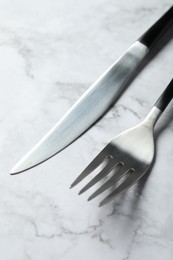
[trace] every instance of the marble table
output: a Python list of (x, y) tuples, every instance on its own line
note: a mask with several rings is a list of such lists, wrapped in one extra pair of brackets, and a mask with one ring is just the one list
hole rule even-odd
[(167, 0), (126, 1), (122, 0), (65, 0), (61, 1), (49, 0), (42, 1), (38, 0), (23, 1), (0, 0), (0, 84), (1, 91), (0, 102), (0, 205), (0, 259), (5, 260), (84, 260), (92, 259), (99, 260), (144, 260), (148, 259), (157, 260), (172, 260), (173, 256), (173, 108), (173, 101), (169, 106), (155, 128), (157, 153), (154, 164), (149, 174), (129, 190), (104, 207), (97, 207), (103, 195), (90, 202), (86, 202), (91, 190), (82, 196), (77, 196), (82, 184), (70, 191), (69, 187), (73, 180), (109, 141), (118, 133), (138, 123), (144, 118), (155, 101), (173, 76), (173, 41), (169, 31), (166, 37), (167, 41), (157, 45), (155, 53), (116, 103), (102, 119), (74, 143), (50, 160), (31, 170), (15, 176), (10, 176), (9, 172), (12, 167), (61, 117), (88, 88), (101, 73), (126, 51), (129, 46), (159, 17), (168, 9), (173, 1)]

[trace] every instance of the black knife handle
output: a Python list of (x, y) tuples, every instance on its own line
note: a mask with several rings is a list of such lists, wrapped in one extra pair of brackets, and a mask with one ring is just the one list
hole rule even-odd
[(156, 100), (155, 106), (161, 110), (163, 112), (173, 97), (173, 78), (166, 88), (157, 101)]
[(158, 40), (162, 34), (166, 29), (169, 24), (173, 22), (173, 5), (162, 17), (147, 30), (147, 31), (137, 40), (147, 46), (149, 48), (151, 47), (154, 42)]

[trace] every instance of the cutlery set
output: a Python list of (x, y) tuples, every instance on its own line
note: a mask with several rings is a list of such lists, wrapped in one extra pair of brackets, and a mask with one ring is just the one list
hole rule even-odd
[[(53, 128), (10, 170), (11, 175), (23, 172), (47, 160), (64, 149), (79, 137), (97, 121), (100, 117), (104, 115), (109, 108), (118, 98), (129, 84), (130, 80), (134, 77), (137, 70), (142, 63), (149, 52), (151, 52), (154, 46), (172, 24), (173, 20), (173, 6), (154, 24), (126, 51), (124, 55), (115, 62), (91, 86)], [(120, 179), (124, 180), (99, 204), (101, 206), (114, 199), (116, 195), (131, 187), (135, 183), (147, 172), (153, 161), (155, 150), (153, 132), (154, 126), (160, 116), (173, 97), (173, 79), (167, 87), (153, 107), (148, 115), (142, 123), (120, 134), (111, 141), (86, 168), (77, 178), (70, 187), (73, 187), (90, 174), (104, 162), (104, 168), (79, 192), (81, 194), (113, 172), (113, 174), (90, 196), (88, 200), (92, 199), (114, 185), (119, 183)]]
[(123, 177), (125, 177), (122, 183), (101, 202), (100, 205), (101, 206), (112, 200), (115, 196), (131, 186), (142, 177), (149, 168), (153, 161), (155, 149), (154, 144), (153, 132), (154, 126), (160, 116), (173, 97), (173, 79), (171, 81), (154, 106), (153, 107), (148, 115), (142, 123), (120, 134), (113, 139), (98, 155), (79, 176), (73, 183), (71, 186), (72, 187), (79, 183), (81, 181), (107, 159), (107, 163), (101, 171), (78, 193), (81, 194), (90, 188), (95, 184), (106, 176), (113, 170), (115, 171), (113, 175), (98, 189), (89, 197), (89, 201), (90, 200), (97, 196), (112, 186)]

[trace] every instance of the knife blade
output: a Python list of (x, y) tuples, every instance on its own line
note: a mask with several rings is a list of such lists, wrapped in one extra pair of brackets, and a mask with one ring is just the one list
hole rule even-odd
[(150, 50), (153, 45), (173, 21), (173, 5), (156, 23), (154, 23), (125, 53), (125, 54), (112, 64), (103, 74), (81, 97), (50, 131), (11, 169), (10, 174), (16, 174), (29, 169), (45, 161), (61, 151), (79, 137), (105, 113), (115, 100), (118, 97), (128, 81), (134, 74), (142, 61)]

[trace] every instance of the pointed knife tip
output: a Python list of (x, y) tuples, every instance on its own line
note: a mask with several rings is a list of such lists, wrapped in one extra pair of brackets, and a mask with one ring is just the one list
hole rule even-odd
[(12, 171), (10, 171), (9, 173), (10, 175), (14, 175), (17, 174)]
[(16, 174), (15, 167), (13, 167), (9, 172), (10, 175), (15, 175)]
[(28, 170), (33, 167), (28, 167), (25, 165), (21, 164), (21, 162), (18, 162), (17, 164), (13, 166), (11, 170), (9, 172), (10, 175), (16, 175)]
[(12, 176), (19, 174), (18, 172), (11, 172), (10, 170), (9, 174)]
[[(16, 167), (13, 167), (9, 172), (10, 175), (14, 175), (18, 174), (22, 172), (22, 170), (18, 171), (20, 170), (16, 170)], [(24, 170), (23, 169), (23, 171), (24, 171)]]

